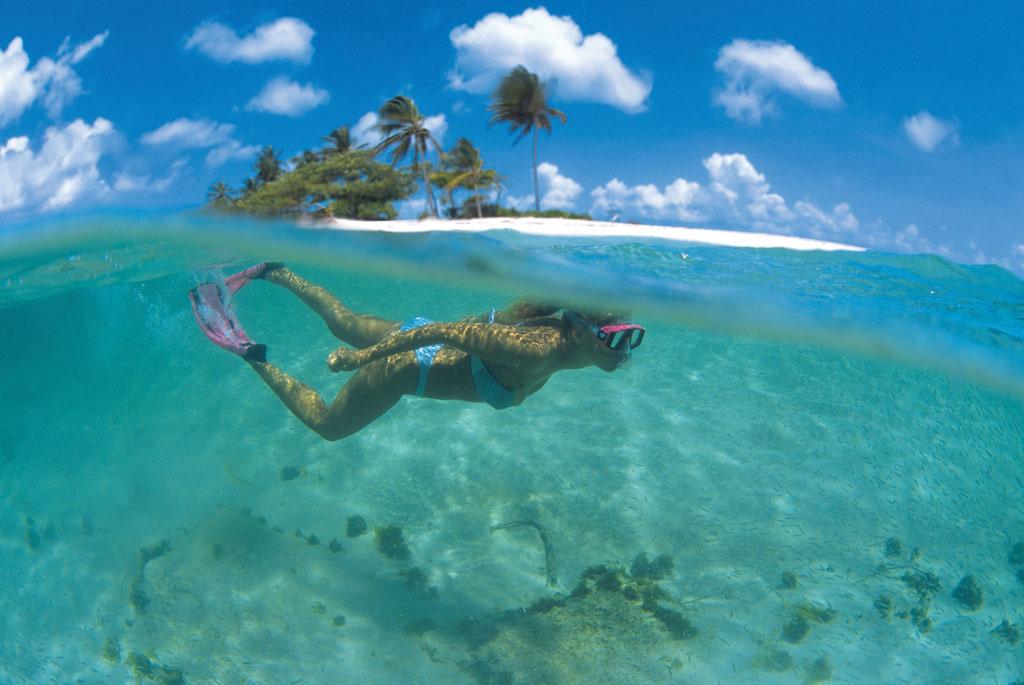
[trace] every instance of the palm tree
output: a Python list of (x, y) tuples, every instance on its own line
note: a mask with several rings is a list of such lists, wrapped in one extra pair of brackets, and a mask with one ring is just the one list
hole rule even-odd
[(207, 200), (212, 203), (219, 203), (226, 202), (231, 200), (231, 189), (224, 181), (217, 181), (210, 186), (207, 193)]
[(280, 176), (282, 170), (280, 161), (275, 150), (270, 146), (266, 146), (262, 150), (258, 159), (254, 166), (255, 170), (257, 171), (256, 180), (258, 184), (265, 184), (274, 180)]
[(449, 192), (456, 187), (461, 186), (474, 192), (474, 197), (478, 218), (483, 218), (481, 199), (479, 189), (487, 185), (483, 181), (482, 176), (485, 172), (482, 159), (479, 152), (468, 139), (461, 137), (445, 157), (445, 165), (454, 175), (448, 181), (446, 188)]
[(323, 151), (324, 157), (347, 152), (351, 149), (351, 142), (349, 126), (340, 126), (321, 139), (329, 145)]
[(538, 76), (520, 65), (516, 67), (502, 80), (492, 96), (492, 102), (487, 108), (492, 114), (489, 124), (508, 123), (510, 134), (519, 133), (513, 144), (517, 143), (533, 130), (533, 176), (536, 210), (540, 212), (539, 197), (539, 186), (537, 172), (537, 143), (539, 130), (543, 129), (550, 135), (552, 129), (551, 117), (558, 118), (564, 126), (567, 120), (566, 115), (559, 110), (549, 107), (546, 101), (546, 85), (539, 80)]
[(428, 144), (433, 146), (439, 156), (443, 155), (440, 145), (425, 126), (425, 120), (412, 98), (400, 95), (392, 98), (383, 104), (378, 112), (379, 122), (375, 127), (383, 136), (383, 140), (372, 149), (375, 156), (391, 147), (391, 163), (393, 167), (412, 151), (413, 167), (421, 173), (429, 209), (436, 219), (438, 212), (431, 188), (428, 169), (425, 163), (428, 152)]
[(298, 168), (321, 161), (321, 157), (317, 152), (309, 150), (305, 150), (299, 155), (298, 155), (291, 160), (294, 168)]

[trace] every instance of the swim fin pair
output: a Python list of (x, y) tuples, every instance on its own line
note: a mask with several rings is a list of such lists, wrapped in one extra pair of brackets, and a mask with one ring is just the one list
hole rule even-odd
[(252, 341), (238, 321), (233, 309), (231, 296), (255, 278), (261, 278), (270, 270), (284, 265), (280, 263), (270, 262), (262, 262), (230, 276), (222, 282), (202, 283), (188, 292), (195, 318), (202, 332), (215, 344), (249, 361), (266, 362), (266, 346)]

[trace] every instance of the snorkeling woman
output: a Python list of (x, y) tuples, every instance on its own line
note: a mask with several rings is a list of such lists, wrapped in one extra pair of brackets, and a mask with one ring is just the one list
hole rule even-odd
[[(196, 319), (205, 335), (219, 346), (240, 356), (248, 363), (296, 417), (326, 440), (340, 440), (358, 431), (389, 410), (404, 395), (487, 403), (499, 410), (516, 405), (541, 388), (555, 371), (596, 366), (609, 372), (621, 366), (644, 338), (644, 328), (613, 315), (588, 315), (551, 306), (520, 301), (503, 310), (450, 323), (435, 323), (418, 317), (403, 324), (353, 312), (323, 288), (305, 280), (280, 263), (263, 262), (226, 278), (223, 284), (205, 283), (189, 292)], [(288, 288), (324, 320), (332, 334), (349, 346), (341, 346), (327, 357), (328, 367), (334, 372), (357, 370), (328, 407), (318, 393), (266, 361), (266, 346), (252, 342), (233, 315), (229, 297), (255, 278)]]

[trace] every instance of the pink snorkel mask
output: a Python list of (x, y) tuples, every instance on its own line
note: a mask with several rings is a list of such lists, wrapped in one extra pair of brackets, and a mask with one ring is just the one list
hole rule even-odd
[(565, 315), (572, 323), (591, 330), (599, 340), (604, 341), (607, 347), (614, 351), (626, 353), (640, 345), (644, 337), (645, 330), (641, 325), (630, 323), (618, 324), (599, 327), (570, 311), (565, 311)]

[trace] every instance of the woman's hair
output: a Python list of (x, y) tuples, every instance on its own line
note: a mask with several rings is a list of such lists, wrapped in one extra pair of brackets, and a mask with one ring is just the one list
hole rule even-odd
[[(561, 305), (525, 300), (518, 300), (502, 311), (501, 323), (521, 323), (526, 325), (551, 324), (557, 313), (568, 308)], [(603, 311), (605, 312), (576, 308), (570, 309), (586, 320), (598, 326), (610, 325), (628, 320), (629, 316), (625, 312)]]

